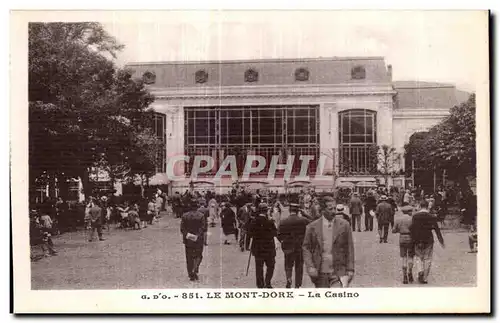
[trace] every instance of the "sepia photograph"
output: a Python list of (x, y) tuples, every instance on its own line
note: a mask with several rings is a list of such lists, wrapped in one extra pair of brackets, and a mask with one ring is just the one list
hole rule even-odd
[[(231, 301), (241, 304), (226, 312), (383, 312), (489, 312), (490, 249), (488, 11), (212, 11), (12, 11), (11, 32), (12, 80), (20, 75), (11, 92), (20, 99), (11, 129), (18, 135), (11, 159), (13, 192), (13, 248), (16, 297), (21, 312), (55, 312), (59, 301), (63, 312), (78, 312), (78, 295), (100, 295), (109, 301), (90, 301), (96, 313), (138, 307), (137, 312), (189, 312), (189, 301), (208, 302), (194, 312), (225, 312)], [(367, 298), (384, 303), (384, 292), (409, 298), (406, 307), (366, 305)], [(121, 305), (110, 304), (111, 295), (128, 295)], [(279, 300), (288, 307), (270, 306)], [(21, 291), (30, 297), (20, 300)], [(156, 303), (148, 310), (147, 300)]]

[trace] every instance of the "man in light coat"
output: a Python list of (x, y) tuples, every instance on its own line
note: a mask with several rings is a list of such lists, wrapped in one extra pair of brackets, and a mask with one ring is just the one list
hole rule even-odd
[(92, 201), (89, 210), (89, 214), (87, 219), (90, 223), (89, 237), (88, 241), (91, 242), (93, 241), (94, 233), (96, 230), (100, 241), (104, 241), (105, 240), (102, 236), (102, 210), (99, 206), (97, 201)]
[(309, 224), (306, 229), (303, 245), (303, 256), (306, 269), (312, 281), (317, 288), (342, 287), (348, 287), (354, 276), (354, 248), (351, 228), (349, 222), (341, 218), (335, 216), (335, 202), (332, 197), (327, 196), (323, 200), (323, 208), (322, 217)]

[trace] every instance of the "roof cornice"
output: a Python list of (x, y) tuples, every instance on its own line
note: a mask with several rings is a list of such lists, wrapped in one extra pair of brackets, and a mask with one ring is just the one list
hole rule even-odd
[(364, 84), (355, 85), (344, 84), (340, 85), (302, 85), (298, 86), (294, 85), (260, 86), (243, 86), (180, 88), (170, 89), (172, 88), (150, 88), (151, 93), (158, 99), (200, 99), (223, 98), (244, 98), (267, 97), (314, 97), (337, 96), (384, 95), (395, 95), (396, 91), (388, 84), (374, 84), (370, 85)]
[(187, 61), (173, 61), (139, 62), (130, 62), (124, 65), (127, 66), (135, 66), (158, 65), (192, 65), (215, 64), (231, 64), (254, 63), (275, 63), (296, 62), (298, 63), (303, 62), (326, 61), (357, 61), (376, 60), (380, 60), (384, 61), (386, 59), (382, 56), (377, 56), (359, 57), (355, 56), (353, 57), (330, 57), (308, 58), (280, 58), (258, 59), (225, 60)]

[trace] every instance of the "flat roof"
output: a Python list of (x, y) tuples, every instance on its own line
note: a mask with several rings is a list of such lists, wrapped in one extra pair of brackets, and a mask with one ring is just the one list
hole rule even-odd
[(314, 58), (310, 57), (306, 58), (274, 58), (252, 59), (245, 59), (223, 60), (197, 60), (181, 61), (183, 60), (175, 61), (161, 61), (139, 62), (130, 62), (125, 65), (128, 66), (132, 66), (139, 65), (137, 66), (148, 65), (188, 65), (211, 64), (230, 64), (253, 63), (251, 62), (260, 63), (268, 63), (291, 62), (299, 62), (322, 61), (343, 61), (366, 60), (384, 60), (384, 57), (380, 56), (365, 56), (367, 57), (357, 56), (349, 57), (320, 57)]

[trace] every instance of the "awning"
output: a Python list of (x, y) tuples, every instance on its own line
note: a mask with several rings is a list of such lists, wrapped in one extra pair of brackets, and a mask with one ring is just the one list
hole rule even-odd
[(377, 184), (373, 182), (360, 182), (356, 184), (356, 187), (361, 187), (376, 188), (377, 186)]
[(288, 183), (288, 186), (291, 187), (301, 187), (310, 186), (312, 183), (309, 181), (295, 181)]
[(341, 183), (337, 185), (337, 187), (344, 188), (353, 188), (356, 186), (353, 183), (349, 182), (341, 182)]

